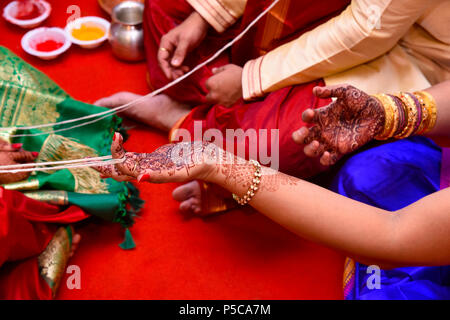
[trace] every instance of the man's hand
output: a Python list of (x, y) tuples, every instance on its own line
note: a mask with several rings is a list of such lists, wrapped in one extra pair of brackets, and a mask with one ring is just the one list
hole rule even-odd
[(243, 68), (233, 64), (229, 64), (222, 67), (214, 69), (213, 70), (214, 75), (209, 78), (206, 82), (206, 87), (209, 92), (206, 97), (207, 101), (211, 103), (218, 104), (228, 107), (232, 105), (243, 96), (242, 89), (242, 76)]
[(321, 157), (320, 161), (322, 165), (332, 165), (342, 156), (354, 151), (370, 141), (380, 132), (384, 129), (385, 115), (384, 109), (379, 100), (350, 85), (342, 86), (318, 87), (313, 88), (313, 94), (320, 98), (330, 98), (334, 97), (338, 99), (327, 106), (314, 110), (308, 109), (303, 112), (302, 117), (303, 121), (307, 123), (316, 124), (310, 128), (303, 127), (293, 133), (293, 140), (297, 143), (306, 145), (304, 149), (305, 154), (310, 157)]
[(185, 73), (189, 71), (189, 67), (183, 65), (186, 55), (200, 44), (206, 36), (209, 26), (208, 22), (202, 18), (200, 14), (194, 12), (182, 23), (170, 31), (161, 38), (160, 45), (158, 52), (158, 61), (161, 68), (164, 73), (169, 80), (173, 80), (181, 76)]

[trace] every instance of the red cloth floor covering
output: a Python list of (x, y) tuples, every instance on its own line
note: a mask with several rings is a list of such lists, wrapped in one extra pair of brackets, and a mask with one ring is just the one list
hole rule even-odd
[[(178, 211), (177, 203), (170, 197), (175, 184), (160, 185), (140, 184), (139, 189), (146, 204), (136, 224), (131, 230), (137, 245), (136, 250), (124, 251), (117, 246), (123, 240), (123, 231), (118, 225), (89, 223), (78, 228), (82, 238), (79, 248), (70, 262), (81, 268), (81, 290), (68, 290), (63, 279), (58, 299), (342, 299), (342, 277), (344, 257), (340, 254), (324, 247), (302, 240), (256, 212), (239, 210), (206, 219), (182, 216)], [(7, 47), (31, 64), (47, 74), (76, 99), (91, 103), (97, 99), (121, 91), (131, 91), (142, 94), (149, 92), (145, 80), (146, 69), (144, 63), (129, 64), (115, 60), (107, 43), (96, 49), (86, 50), (73, 45), (64, 55), (55, 60), (45, 61), (27, 55), (20, 46), (20, 40), (26, 30), (11, 25), (0, 17), (0, 45)], [(143, 127), (136, 127), (129, 131), (130, 137), (125, 148), (138, 152), (150, 152), (167, 141), (166, 134)], [(64, 27), (69, 16), (67, 8), (75, 1), (61, 0), (48, 0), (52, 5), (52, 15), (43, 25)], [(82, 16), (95, 15), (109, 18), (100, 8), (95, 0), (76, 1)], [(10, 1), (1, 1), (0, 10)]]

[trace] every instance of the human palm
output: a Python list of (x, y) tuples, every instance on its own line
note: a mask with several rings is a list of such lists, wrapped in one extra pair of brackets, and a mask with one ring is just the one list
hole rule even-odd
[(293, 138), (295, 142), (306, 145), (304, 150), (306, 155), (312, 157), (316, 157), (320, 156), (320, 162), (324, 165), (332, 165), (342, 156), (352, 152), (369, 142), (383, 129), (385, 118), (384, 108), (379, 100), (350, 85), (343, 85), (345, 86), (316, 87), (313, 91), (316, 96), (320, 98), (337, 98), (335, 101), (324, 107), (315, 110), (309, 109), (305, 110), (302, 117), (306, 123), (315, 124), (309, 128), (304, 127), (293, 133)]

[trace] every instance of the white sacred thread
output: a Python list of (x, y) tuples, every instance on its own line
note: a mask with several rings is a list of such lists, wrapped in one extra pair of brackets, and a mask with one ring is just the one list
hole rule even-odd
[(94, 161), (110, 160), (113, 157), (111, 155), (107, 155), (107, 156), (78, 159), (60, 161), (46, 162), (34, 163), (36, 162), (23, 164), (9, 165), (0, 165), (0, 170), (14, 168), (31, 167), (40, 166), (62, 164), (70, 164), (79, 162)]
[[(274, 0), (269, 7), (268, 7), (245, 28), (241, 33), (219, 50), (212, 56), (202, 63), (198, 65), (190, 71), (179, 78), (176, 79), (165, 86), (152, 92), (147, 95), (138, 98), (126, 104), (98, 113), (85, 116), (78, 118), (70, 119), (59, 122), (29, 126), (19, 127), (0, 127), (0, 131), (11, 130), (11, 129), (24, 130), (44, 128), (76, 122), (93, 118), (100, 117), (100, 118), (87, 122), (66, 128), (55, 130), (49, 133), (54, 133), (69, 130), (94, 123), (101, 120), (106, 117), (111, 116), (112, 114), (121, 112), (133, 106), (134, 104), (139, 102), (146, 98), (154, 96), (172, 87), (185, 79), (195, 72), (197, 71), (214, 60), (243, 37), (251, 28), (275, 6), (280, 0)], [(40, 132), (42, 133), (28, 134), (22, 134), (12, 135), (9, 137), (16, 137), (37, 136), (47, 134), (50, 132)]]
[[(19, 130), (26, 130), (43, 128), (56, 126), (86, 120), (93, 118), (99, 117), (99, 118), (65, 128), (54, 130), (50, 132), (44, 132), (29, 134), (22, 134), (10, 135), (10, 137), (20, 137), (37, 136), (65, 131), (80, 127), (94, 123), (114, 114), (124, 111), (146, 98), (154, 96), (174, 86), (214, 60), (243, 37), (251, 28), (275, 6), (281, 0), (274, 0), (271, 4), (248, 25), (241, 33), (219, 50), (212, 56), (202, 63), (198, 65), (190, 71), (161, 88), (126, 104), (98, 113), (85, 116), (78, 118), (70, 119), (58, 122), (36, 125), (20, 127), (0, 127), (0, 131), (8, 131), (12, 129)], [(124, 162), (126, 158), (116, 159), (112, 159), (109, 156), (104, 157), (90, 158), (40, 163), (35, 163), (0, 166), (0, 173), (10, 173), (55, 170), (96, 166), (105, 166)], [(53, 164), (58, 166), (48, 167), (44, 166)], [(100, 161), (98, 160), (110, 159), (112, 160)]]
[[(126, 158), (121, 158), (119, 159), (113, 159), (106, 161), (87, 161), (83, 163), (71, 164), (62, 165), (58, 166), (45, 167), (23, 168), (4, 170), (0, 167), (0, 173), (10, 173), (27, 172), (42, 171), (46, 171), (77, 168), (87, 167), (98, 166), (96, 167), (103, 166), (112, 165), (125, 162)], [(89, 159), (84, 159), (87, 160)]]

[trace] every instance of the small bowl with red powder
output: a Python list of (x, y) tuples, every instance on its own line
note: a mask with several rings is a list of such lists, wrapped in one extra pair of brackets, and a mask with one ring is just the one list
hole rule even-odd
[(71, 42), (66, 33), (63, 29), (54, 27), (50, 28), (44, 27), (34, 29), (26, 33), (23, 37), (21, 41), (22, 48), (29, 54), (40, 58), (46, 60), (54, 59), (66, 51), (71, 46)]
[(49, 17), (51, 10), (51, 5), (47, 2), (43, 0), (20, 0), (18, 1), (11, 1), (8, 5), (4, 7), (3, 13), (3, 17), (9, 22), (23, 28), (34, 28), (40, 24)]

